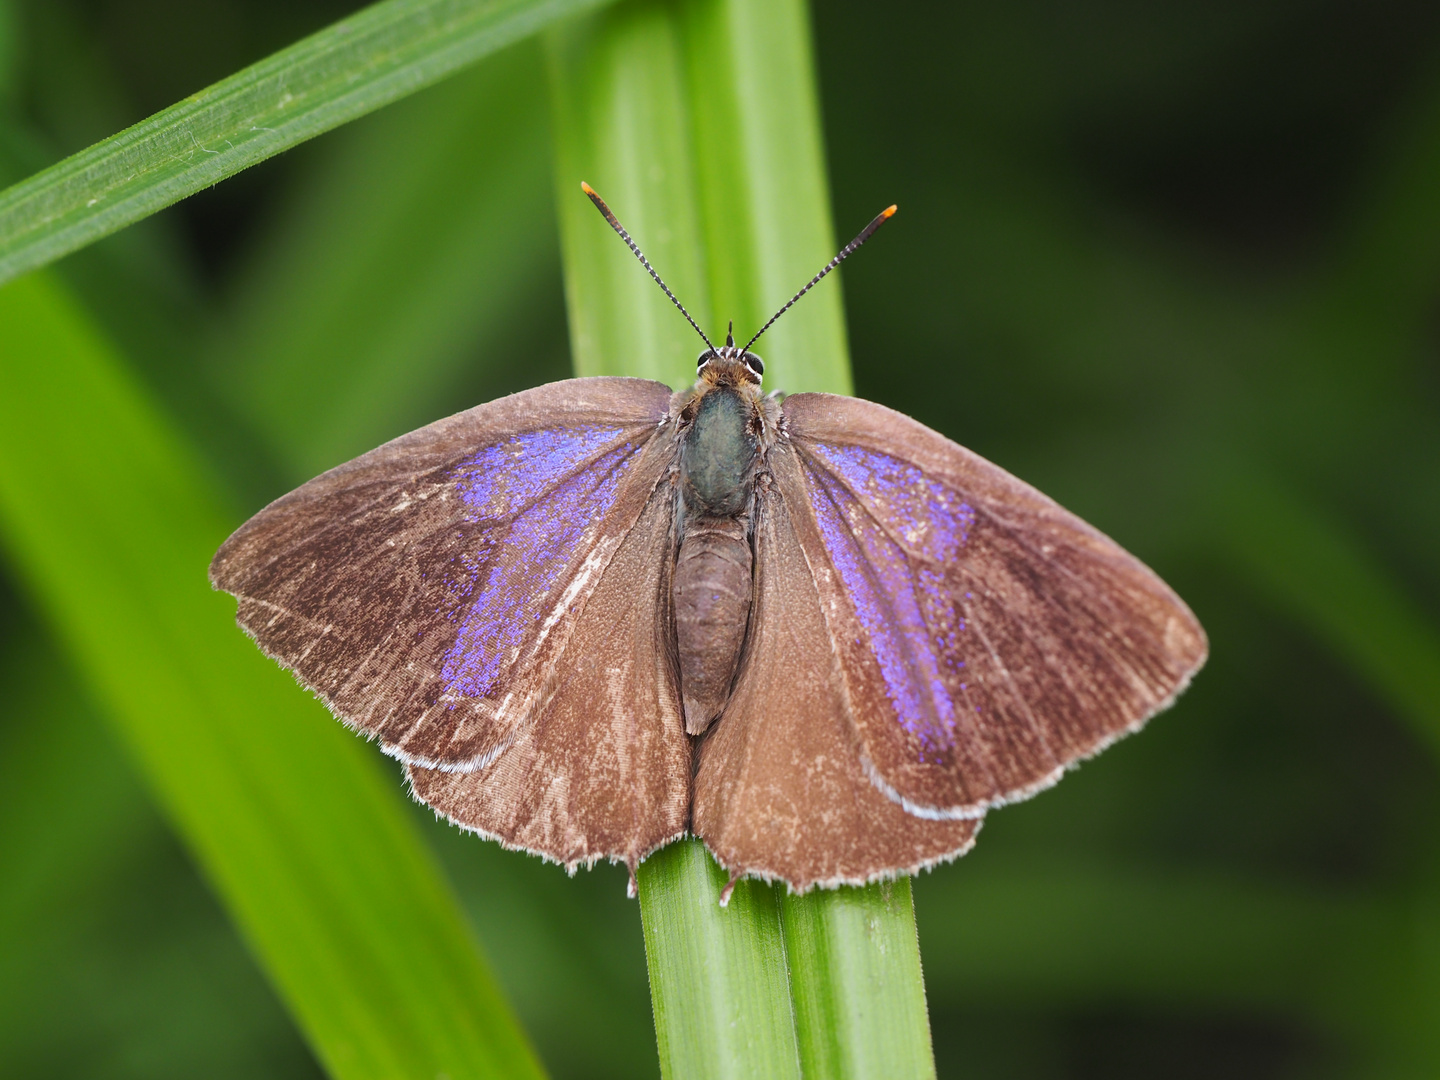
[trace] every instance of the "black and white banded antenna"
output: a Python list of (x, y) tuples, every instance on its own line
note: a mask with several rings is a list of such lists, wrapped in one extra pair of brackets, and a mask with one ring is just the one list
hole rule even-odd
[(886, 221), (897, 212), (897, 205), (891, 205), (879, 214), (802, 288), (766, 322), (744, 347), (741, 353), (748, 352), (751, 347), (770, 326), (812, 288), (868, 239)]
[(659, 286), (699, 335), (713, 354), (719, 353), (685, 308), (660, 277), (634, 241), (603, 200), (587, 183), (582, 181), (581, 188)]

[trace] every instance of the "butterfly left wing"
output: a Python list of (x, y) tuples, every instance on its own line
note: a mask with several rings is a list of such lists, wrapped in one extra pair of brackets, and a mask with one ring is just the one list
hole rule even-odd
[(494, 759), (525, 729), (547, 688), (546, 678), (565, 648), (575, 618), (675, 458), (674, 425), (665, 425), (671, 393), (663, 384), (637, 379), (573, 379), (502, 398), (422, 428), (325, 473), (257, 513), (226, 541), (211, 564), (211, 582), (238, 597), (237, 619), (266, 653), (287, 667), (344, 722), (379, 741), (386, 752), (408, 763), (466, 769)]
[(821, 598), (796, 532), (796, 501), (806, 497), (792, 452), (779, 446), (770, 455), (776, 486), (756, 490), (754, 600), (744, 654), (731, 698), (701, 744), (695, 786), (692, 829), (731, 873), (786, 881), (797, 892), (818, 885), (858, 884), (917, 870), (961, 855), (972, 846), (979, 821), (929, 821), (910, 815), (873, 786), (862, 767), (863, 750), (840, 654), (826, 624)]
[(680, 711), (677, 668), (671, 645), (674, 638), (669, 597), (676, 545), (673, 484), (662, 479), (579, 614), (565, 650), (549, 675), (547, 691), (532, 720), (494, 761), (467, 773), (407, 766), (414, 795), (457, 824), (513, 847), (540, 854), (573, 869), (603, 858), (624, 862), (632, 871), (649, 852), (684, 833), (689, 818), (691, 751)]
[(837, 644), (866, 768), (875, 785), (914, 814), (937, 819), (970, 817), (1053, 784), (1066, 768), (1137, 728), (1179, 694), (1206, 658), (1206, 637), (1190, 610), (1154, 573), (1102, 534), (1013, 476), (909, 418), (873, 403), (823, 394), (798, 394), (783, 402), (782, 443), (792, 449), (802, 478), (787, 489), (804, 555), (820, 590), (831, 635)]

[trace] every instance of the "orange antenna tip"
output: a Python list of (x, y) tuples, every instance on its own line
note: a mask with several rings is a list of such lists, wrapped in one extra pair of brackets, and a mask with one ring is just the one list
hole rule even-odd
[(897, 206), (893, 204), (878, 215), (777, 312), (761, 328), (742, 349), (742, 353), (747, 352), (759, 337), (783, 314), (864, 242), (887, 220), (896, 212)]
[(656, 272), (635, 242), (600, 196), (583, 180), (581, 186), (583, 192), (593, 203), (614, 231), (618, 234), (648, 273), (704, 341), (712, 354), (716, 351), (713, 345), (688, 312)]

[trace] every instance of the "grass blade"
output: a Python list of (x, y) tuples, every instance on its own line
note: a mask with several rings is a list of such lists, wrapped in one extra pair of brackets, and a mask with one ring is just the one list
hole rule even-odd
[(660, 1063), (664, 1077), (799, 1077), (804, 1075), (796, 1042), (777, 889), (754, 879), (737, 883), (726, 909), (716, 902), (729, 877), (698, 840), (685, 839), (649, 857), (638, 878)]
[[(718, 319), (733, 319), (742, 341), (747, 339), (836, 253), (807, 9), (802, 0), (767, 3), (756, 0), (703, 0), (682, 5), (695, 153), (712, 306)], [(841, 288), (836, 274), (768, 330), (757, 349), (765, 358), (767, 385), (790, 393), (802, 391), (852, 392), (850, 364)], [(866, 223), (860, 220), (844, 239)]]
[[(247, 419), (296, 483), (439, 416), (475, 403), (462, 392), (503, 361), (516, 323), (535, 319), (536, 294), (559, 285), (558, 260), (550, 191), (546, 87), (539, 48), (526, 41), (441, 84), (351, 126), (312, 150), (312, 165), (249, 261), (227, 319), (214, 338), (213, 372), (226, 400)], [(563, 331), (558, 331), (555, 352), (563, 351)]]
[(711, 304), (686, 101), (683, 45), (674, 12), (666, 6), (628, 7), (575, 22), (548, 35), (554, 103), (556, 193), (574, 368), (577, 375), (621, 374), (652, 378), (680, 387), (694, 379), (694, 359), (705, 347), (580, 192), (580, 181), (589, 181), (606, 198), (699, 325), (713, 338), (718, 326)]
[(540, 1069), (496, 988), (453, 897), (404, 808), (394, 776), (234, 629), (229, 600), (209, 591), (204, 567), (230, 526), (194, 456), (157, 414), (65, 293), (46, 275), (31, 275), (0, 290), (0, 540), (138, 760), (166, 811), (195, 854), (325, 1066), (336, 1077), (537, 1076)]
[(604, 0), (384, 0), (301, 41), (0, 193), (0, 283), (58, 258), (291, 147), (436, 82), (468, 64), (571, 13), (595, 6)]
[[(627, 374), (657, 378), (677, 386), (689, 382), (701, 343), (579, 191), (579, 179), (591, 179), (647, 249), (647, 254), (702, 326), (712, 325), (691, 156), (681, 36), (673, 10), (630, 5), (550, 34), (554, 94), (558, 208), (576, 374)], [(716, 903), (727, 878), (698, 841), (685, 840), (656, 853), (639, 868), (640, 899), (662, 1075), (668, 1077), (800, 1077), (777, 897), (772, 887), (754, 881), (741, 884), (724, 910)]]
[(781, 898), (786, 950), (790, 965), (797, 1035), (806, 1076), (847, 1078), (934, 1076), (934, 1067), (909, 877), (890, 882)]
[[(600, 190), (694, 317), (715, 338), (733, 316), (739, 333), (752, 332), (834, 253), (805, 7), (801, 3), (701, 0), (695, 3), (623, 7), (550, 34), (556, 105), (557, 189), (577, 373), (643, 375), (681, 386), (691, 380), (700, 342), (576, 189), (583, 178)], [(640, 869), (640, 893), (662, 1070), (668, 1076), (813, 1075), (856, 1077), (934, 1074), (909, 885), (817, 892), (800, 899), (752, 882), (739, 887), (726, 912), (715, 906), (725, 875), (693, 840), (653, 855)], [(767, 377), (784, 390), (850, 390), (848, 355), (838, 283), (828, 282), (778, 323), (766, 338)], [(773, 956), (777, 938), (788, 956)]]

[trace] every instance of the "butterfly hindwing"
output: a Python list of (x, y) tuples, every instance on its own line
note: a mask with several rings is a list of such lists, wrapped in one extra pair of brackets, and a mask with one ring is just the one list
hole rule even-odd
[(1175, 698), (1206, 658), (1206, 637), (1189, 609), (1157, 576), (1103, 535), (1016, 478), (909, 418), (870, 402), (821, 394), (799, 394), (783, 402), (784, 424), (800, 469), (786, 500), (809, 508), (797, 516), (797, 534), (819, 591), (841, 664), (865, 766), (876, 786), (917, 815), (935, 818), (978, 816), (985, 808), (1032, 793), (1056, 780), (1066, 767), (1138, 727)]
[(963, 854), (972, 844), (979, 821), (929, 821), (907, 813), (873, 787), (861, 765), (862, 750), (853, 709), (816, 586), (796, 534), (792, 497), (801, 483), (793, 453), (779, 445), (771, 453), (771, 468), (786, 496), (762, 486), (756, 495), (754, 603), (745, 651), (730, 700), (701, 745), (695, 785), (693, 829), (731, 872), (784, 880), (797, 890), (894, 876)]
[(318, 477), (257, 513), (222, 546), (211, 565), (211, 583), (238, 596), (238, 620), (267, 654), (289, 668), (346, 723), (379, 740), (386, 751), (410, 763), (472, 769), (505, 750), (530, 718), (583, 605), (670, 466), (675, 444), (664, 425), (671, 394), (662, 384), (636, 379), (599, 378), (566, 381), (500, 399), (422, 428)]

